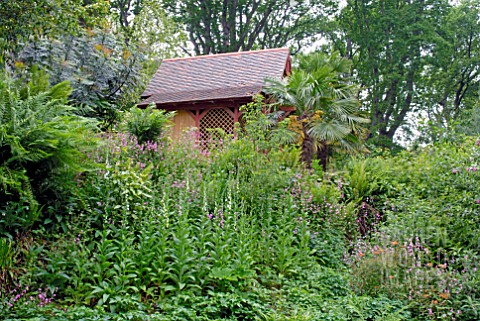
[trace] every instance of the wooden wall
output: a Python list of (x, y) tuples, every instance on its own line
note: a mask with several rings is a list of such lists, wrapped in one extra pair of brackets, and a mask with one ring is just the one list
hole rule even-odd
[(183, 110), (178, 110), (173, 120), (174, 121), (174, 125), (172, 128), (171, 133), (171, 137), (175, 139), (181, 138), (185, 130), (192, 127), (196, 127), (196, 123), (194, 118), (191, 112)]

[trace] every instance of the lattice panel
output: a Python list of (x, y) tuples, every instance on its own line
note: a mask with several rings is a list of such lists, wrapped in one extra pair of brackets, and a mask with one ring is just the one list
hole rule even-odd
[(220, 128), (227, 133), (232, 134), (234, 129), (234, 120), (232, 115), (225, 109), (210, 109), (200, 120), (200, 137), (203, 142), (209, 142), (212, 138), (212, 134), (206, 130), (211, 129)]

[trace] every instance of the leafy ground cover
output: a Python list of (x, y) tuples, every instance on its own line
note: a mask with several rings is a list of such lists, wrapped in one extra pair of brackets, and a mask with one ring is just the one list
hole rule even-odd
[[(218, 134), (209, 149), (199, 148), (192, 137), (174, 143), (166, 138), (156, 141), (143, 138), (141, 128), (155, 128), (151, 124), (133, 125), (139, 115), (129, 115), (118, 132), (97, 135), (97, 147), (75, 145), (86, 156), (76, 174), (65, 170), (58, 148), (75, 146), (66, 132), (58, 139), (35, 140), (34, 147), (44, 158), (21, 161), (13, 154), (2, 159), (0, 170), (24, 177), (24, 182), (35, 181), (39, 172), (28, 168), (50, 168), (49, 185), (39, 184), (28, 193), (36, 209), (35, 216), (23, 221), (15, 220), (28, 205), (11, 179), (1, 181), (9, 203), (2, 203), (0, 251), (0, 310), (5, 320), (479, 320), (479, 314), (479, 177), (480, 141), (471, 137), (454, 136), (434, 145), (413, 151), (405, 151), (393, 156), (377, 150), (365, 158), (339, 160), (325, 173), (317, 162), (309, 169), (298, 163), (300, 151), (295, 147), (278, 145), (279, 131), (270, 134), (263, 128), (261, 113), (254, 112), (246, 127), (234, 140)], [(2, 139), (2, 152), (8, 151), (12, 141), (27, 151), (31, 148), (28, 124), (13, 127), (16, 117), (6, 118)], [(25, 97), (5, 86), (12, 98), (1, 102), (6, 115), (14, 115), (17, 104), (28, 112), (40, 108), (33, 91)], [(158, 114), (140, 119), (163, 124), (168, 115)], [(69, 118), (54, 118), (60, 129)], [(32, 126), (41, 127), (43, 119), (37, 121)], [(51, 94), (42, 94), (47, 102)]]
[(1, 248), (12, 247), (3, 257), (11, 255), (16, 264), (2, 270), (16, 277), (3, 287), (1, 308), (8, 319), (55, 320), (378, 320), (444, 319), (469, 320), (478, 318), (478, 179), (477, 164), (480, 147), (473, 139), (445, 143), (416, 152), (406, 152), (394, 157), (380, 157), (349, 161), (343, 172), (329, 176), (304, 170), (293, 160), (297, 150), (259, 152), (250, 139), (236, 139), (207, 154), (191, 144), (165, 146), (166, 142), (138, 144), (135, 138), (124, 134), (109, 134), (102, 137), (102, 145), (90, 157), (102, 168), (77, 177), (76, 189), (69, 197), (69, 213), (63, 219), (44, 225), (12, 242), (4, 241)]

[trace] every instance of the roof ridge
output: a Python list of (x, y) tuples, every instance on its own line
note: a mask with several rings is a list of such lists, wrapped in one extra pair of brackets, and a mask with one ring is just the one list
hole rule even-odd
[(167, 62), (185, 60), (209, 59), (212, 59), (220, 57), (231, 56), (238, 56), (242, 55), (255, 54), (265, 52), (287, 51), (289, 52), (289, 48), (284, 47), (282, 48), (273, 48), (257, 50), (244, 51), (232, 52), (216, 54), (201, 55), (197, 56), (189, 57), (173, 58), (163, 59), (162, 62)]

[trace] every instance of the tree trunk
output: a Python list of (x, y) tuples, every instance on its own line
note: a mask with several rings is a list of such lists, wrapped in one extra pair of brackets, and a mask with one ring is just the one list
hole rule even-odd
[(314, 147), (312, 138), (307, 132), (306, 124), (302, 123), (302, 129), (304, 137), (303, 141), (302, 142), (301, 161), (305, 164), (308, 169), (312, 168), (313, 147)]
[(327, 142), (323, 141), (319, 143), (321, 144), (320, 145), (317, 150), (317, 157), (319, 160), (321, 165), (324, 172), (327, 170), (328, 159), (328, 155), (329, 149), (328, 151), (328, 146)]

